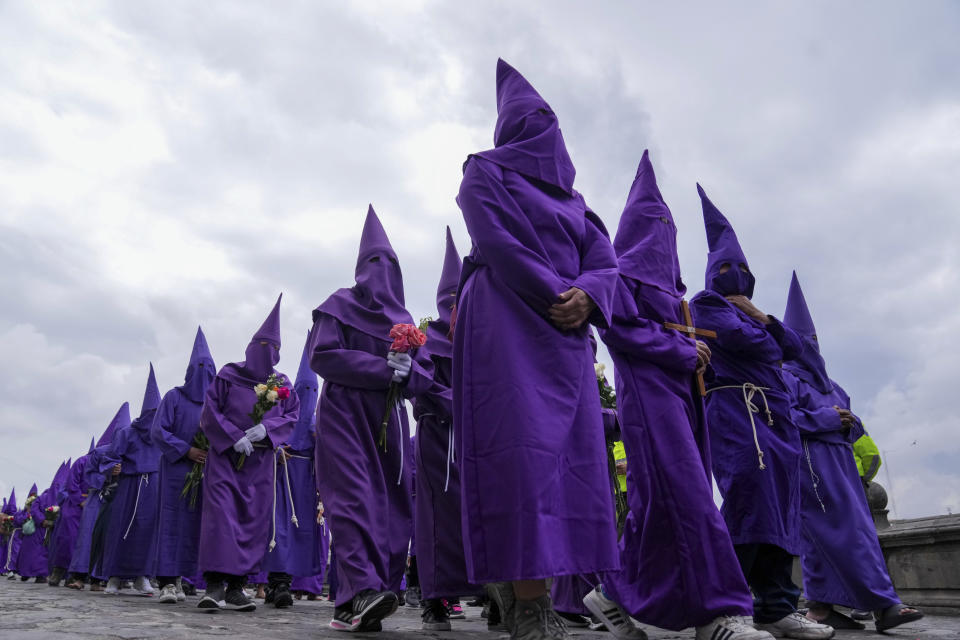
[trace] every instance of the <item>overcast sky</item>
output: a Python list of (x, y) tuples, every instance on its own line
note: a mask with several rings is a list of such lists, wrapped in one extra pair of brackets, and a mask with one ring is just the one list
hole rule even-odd
[(61, 459), (82, 454), (125, 399), (137, 416), (151, 359), (163, 391), (182, 382), (196, 326), (202, 323), (218, 366), (236, 359), (282, 290), (282, 370), (295, 374), (311, 310), (336, 288), (350, 285), (367, 202), (378, 210), (404, 267), (407, 304), (415, 318), (436, 314), (433, 300), (449, 223), (463, 254), (470, 243), (454, 200), (465, 155), (492, 146), (496, 60), (500, 55), (524, 73), (556, 110), (577, 171), (576, 185), (613, 233), (643, 148), (650, 148), (661, 188), (678, 224), (681, 263), (691, 294), (702, 288), (706, 249), (696, 181), (734, 224), (757, 279), (755, 302), (765, 311), (782, 316), (792, 268), (799, 271), (831, 375), (845, 386), (885, 456), (897, 515), (908, 518), (960, 510), (960, 442), (956, 409), (960, 329), (960, 180), (960, 4), (947, 2), (663, 3), (266, 2), (0, 2), (0, 360), (7, 372), (0, 409), (0, 494), (48, 483)]

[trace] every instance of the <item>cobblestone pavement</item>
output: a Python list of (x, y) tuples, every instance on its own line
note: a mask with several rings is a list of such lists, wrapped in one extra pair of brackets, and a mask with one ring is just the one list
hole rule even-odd
[[(186, 602), (175, 605), (161, 605), (153, 598), (134, 595), (107, 596), (101, 593), (79, 592), (0, 578), (0, 638), (14, 640), (39, 640), (72, 638), (97, 639), (143, 639), (229, 638), (233, 640), (339, 638), (351, 637), (390, 640), (405, 638), (484, 638), (488, 640), (506, 640), (507, 635), (488, 632), (479, 608), (466, 607), (467, 620), (454, 621), (454, 630), (449, 632), (425, 632), (420, 629), (419, 611), (404, 607), (384, 622), (384, 633), (348, 634), (331, 631), (327, 626), (333, 611), (332, 603), (324, 601), (297, 601), (292, 609), (280, 610), (262, 605), (253, 613), (220, 612), (207, 613), (196, 608), (197, 597), (189, 597)], [(887, 637), (907, 640), (960, 639), (960, 617), (929, 617), (904, 629), (893, 630)], [(693, 631), (674, 632), (648, 629), (651, 639), (693, 639)], [(572, 631), (575, 638), (612, 640), (608, 633)], [(836, 638), (879, 638), (874, 632), (842, 632)]]

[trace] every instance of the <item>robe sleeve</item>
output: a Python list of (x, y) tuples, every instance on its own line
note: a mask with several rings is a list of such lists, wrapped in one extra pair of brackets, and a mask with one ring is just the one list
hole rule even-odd
[(129, 438), (130, 428), (125, 428), (114, 433), (110, 446), (101, 454), (99, 464), (99, 471), (105, 475), (110, 475), (112, 467), (118, 464), (122, 464), (122, 457), (129, 445)]
[(598, 225), (597, 216), (588, 210), (585, 222), (585, 234), (581, 250), (581, 273), (571, 285), (584, 291), (596, 305), (589, 319), (591, 323), (599, 328), (604, 328), (610, 326), (614, 294), (619, 280), (618, 266), (615, 252), (607, 236)]
[(784, 352), (777, 337), (778, 333), (782, 338), (795, 340), (794, 347), (799, 349), (800, 343), (796, 334), (775, 320), (770, 325), (758, 326), (744, 317), (725, 299), (719, 295), (708, 292), (696, 295), (691, 302), (691, 310), (696, 326), (716, 331), (718, 335), (716, 339), (707, 339), (707, 343), (714, 343), (723, 350), (748, 358), (766, 362), (772, 362), (784, 359)]
[(641, 317), (628, 286), (621, 280), (618, 284), (613, 306), (612, 322), (606, 330), (600, 329), (601, 338), (609, 348), (635, 358), (650, 362), (669, 370), (692, 374), (696, 370), (697, 358), (696, 344), (694, 340), (676, 331), (666, 329), (659, 323)]
[(291, 387), (291, 393), (286, 399), (277, 403), (264, 417), (262, 423), (266, 430), (266, 438), (271, 444), (274, 449), (286, 442), (292, 435), (299, 417), (300, 401), (295, 391)]
[(201, 426), (210, 443), (211, 448), (217, 453), (222, 455), (244, 436), (245, 432), (232, 423), (223, 413), (223, 404), (229, 392), (229, 382), (217, 376), (209, 387), (205, 395), (201, 416)]
[(154, 419), (150, 432), (153, 443), (160, 449), (165, 460), (173, 462), (185, 457), (190, 450), (191, 444), (184, 441), (176, 436), (173, 432), (173, 427), (175, 423), (180, 396), (180, 392), (176, 390), (170, 390), (165, 395)]
[(401, 389), (403, 397), (410, 399), (423, 395), (433, 388), (434, 383), (433, 376), (434, 367), (428, 353), (425, 349), (421, 348), (416, 350), (412, 358), (412, 364), (410, 376), (404, 382)]
[(780, 320), (773, 316), (768, 316), (771, 322), (766, 327), (768, 332), (775, 338), (783, 353), (783, 360), (792, 360), (797, 358), (801, 355), (803, 348), (802, 339), (792, 330), (782, 324)]
[[(498, 278), (539, 314), (546, 317), (549, 307), (557, 302), (557, 296), (574, 284), (562, 279), (547, 259), (534, 249), (542, 245), (534, 227), (495, 173), (498, 169), (487, 161), (474, 157), (467, 161), (457, 201), (460, 207), (470, 236), (484, 264), (494, 272)], [(585, 282), (583, 286), (591, 288), (592, 283)]]
[(311, 368), (326, 381), (349, 387), (385, 391), (389, 388), (393, 372), (384, 358), (365, 351), (344, 348), (345, 342), (340, 322), (336, 318), (324, 313), (319, 313), (312, 330), (313, 344), (311, 359)]

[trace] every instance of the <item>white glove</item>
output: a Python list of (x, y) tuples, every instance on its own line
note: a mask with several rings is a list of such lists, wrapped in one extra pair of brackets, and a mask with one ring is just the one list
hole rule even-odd
[(258, 424), (246, 430), (245, 434), (248, 439), (252, 442), (257, 442), (264, 439), (266, 436), (266, 431), (264, 426), (262, 423), (258, 423)]
[(404, 381), (409, 377), (412, 367), (412, 359), (410, 355), (406, 353), (400, 353), (390, 352), (387, 357), (387, 363), (394, 371), (391, 381), (399, 383)]
[(233, 445), (233, 449), (237, 452), (248, 456), (252, 455), (254, 451), (253, 445), (248, 437), (244, 436)]

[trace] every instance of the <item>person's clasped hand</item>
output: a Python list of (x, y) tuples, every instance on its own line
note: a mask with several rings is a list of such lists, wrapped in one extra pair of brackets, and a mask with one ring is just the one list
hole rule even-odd
[(553, 324), (562, 330), (574, 330), (583, 325), (596, 307), (594, 301), (582, 290), (576, 287), (572, 287), (558, 295), (558, 302), (554, 304), (547, 310)]
[(392, 382), (401, 383), (409, 377), (412, 369), (412, 359), (410, 355), (406, 353), (390, 352), (387, 356), (387, 365), (394, 370), (392, 377)]
[(252, 443), (249, 438), (245, 435), (234, 444), (233, 447), (234, 451), (248, 456), (253, 454), (254, 449)]
[(257, 442), (264, 439), (266, 436), (266, 432), (265, 427), (262, 423), (258, 423), (258, 424), (246, 430), (245, 434), (248, 439), (252, 442)]

